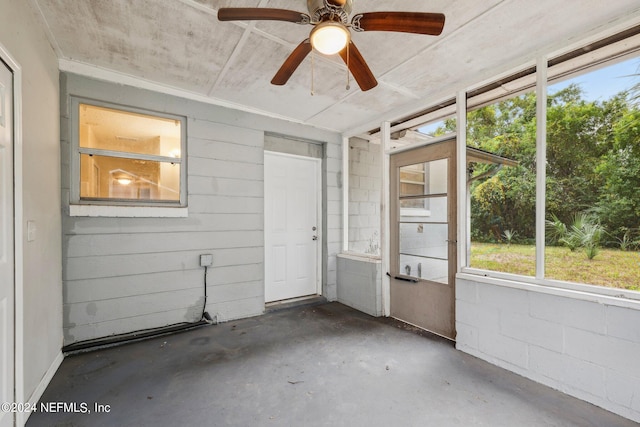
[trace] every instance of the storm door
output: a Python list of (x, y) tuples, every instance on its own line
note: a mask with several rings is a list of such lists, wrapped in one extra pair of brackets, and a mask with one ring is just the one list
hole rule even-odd
[(457, 223), (456, 204), (457, 198), (456, 175), (456, 139), (446, 141), (420, 147), (392, 155), (390, 160), (391, 240), (391, 316), (448, 338), (455, 339), (455, 277), (457, 265)]

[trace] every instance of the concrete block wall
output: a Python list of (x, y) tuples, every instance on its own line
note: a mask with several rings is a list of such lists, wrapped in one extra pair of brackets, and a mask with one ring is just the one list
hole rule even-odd
[(456, 324), (458, 349), (576, 397), (636, 421), (640, 422), (640, 302), (530, 285), (515, 284), (505, 281), (493, 282), (465, 275), (456, 281)]
[(381, 260), (369, 257), (354, 256), (347, 254), (340, 254), (337, 259), (338, 265), (338, 301), (346, 305), (373, 316), (377, 317), (382, 316), (383, 312), (382, 301), (382, 291)]
[(382, 178), (380, 145), (360, 138), (350, 138), (349, 144), (349, 251), (375, 255), (380, 255), (380, 211)]
[[(61, 74), (61, 133), (63, 232), (62, 253), (65, 344), (143, 329), (199, 320), (203, 302), (204, 269), (199, 266), (199, 254), (213, 253), (213, 265), (207, 273), (208, 313), (224, 321), (261, 314), (264, 310), (264, 157), (265, 133), (276, 133), (324, 143), (325, 225), (323, 292), (328, 299), (335, 299), (337, 275), (335, 257), (340, 249), (341, 223), (341, 135), (292, 123), (67, 73)], [(83, 217), (69, 215), (70, 174), (69, 170), (70, 136), (69, 95), (78, 96), (187, 117), (188, 217), (180, 218)]]

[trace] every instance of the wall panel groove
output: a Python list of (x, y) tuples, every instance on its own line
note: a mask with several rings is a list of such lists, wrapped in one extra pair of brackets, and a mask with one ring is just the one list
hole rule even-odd
[[(69, 163), (73, 143), (70, 138), (72, 126), (67, 109), (69, 94), (187, 117), (187, 192), (188, 218), (96, 218), (63, 216), (63, 236), (64, 326), (65, 344), (176, 323), (199, 320), (204, 296), (204, 268), (199, 266), (199, 254), (213, 254), (213, 263), (207, 274), (208, 312), (222, 321), (257, 315), (264, 311), (264, 158), (265, 132), (276, 132), (323, 142), (320, 146), (326, 154), (325, 180), (332, 205), (325, 230), (340, 229), (338, 178), (341, 150), (335, 147), (342, 143), (339, 135), (309, 127), (199, 103), (149, 91), (117, 85), (63, 72), (61, 76), (61, 137), (62, 197), (63, 209), (68, 211)], [(327, 262), (324, 292), (328, 299), (335, 299), (335, 262)], [(330, 232), (325, 255), (333, 258), (339, 246), (338, 233)]]

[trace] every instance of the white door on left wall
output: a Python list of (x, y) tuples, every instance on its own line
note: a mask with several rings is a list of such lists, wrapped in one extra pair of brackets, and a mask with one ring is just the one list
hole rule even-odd
[[(13, 78), (11, 70), (0, 59), (0, 403), (14, 402), (14, 245), (13, 186), (14, 182), (13, 169)], [(0, 427), (8, 427), (14, 424), (14, 412), (0, 410)]]
[(320, 159), (268, 152), (265, 152), (264, 166), (265, 188), (265, 302), (271, 302), (318, 294), (321, 294), (319, 267), (319, 255), (321, 238), (320, 221), (321, 190)]

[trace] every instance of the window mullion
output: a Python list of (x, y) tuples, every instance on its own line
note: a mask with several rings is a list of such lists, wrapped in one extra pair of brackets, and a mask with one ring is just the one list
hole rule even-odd
[(537, 129), (536, 146), (536, 254), (536, 278), (542, 280), (545, 275), (545, 221), (546, 199), (546, 181), (547, 127), (547, 77), (548, 73), (547, 62), (547, 57), (543, 56), (538, 59), (537, 68), (536, 103)]
[(470, 251), (471, 245), (470, 236), (471, 232), (470, 209), (470, 196), (467, 173), (467, 99), (465, 91), (458, 91), (457, 96), (456, 108), (457, 134), (457, 150), (458, 198), (457, 202), (458, 210), (458, 262), (457, 271), (460, 272), (462, 268), (470, 265)]
[(177, 158), (166, 156), (162, 156), (152, 155), (137, 153), (129, 153), (125, 152), (108, 150), (89, 148), (83, 147), (79, 147), (79, 154), (95, 155), (113, 157), (129, 159), (140, 160), (174, 163), (181, 163), (181, 158)]

